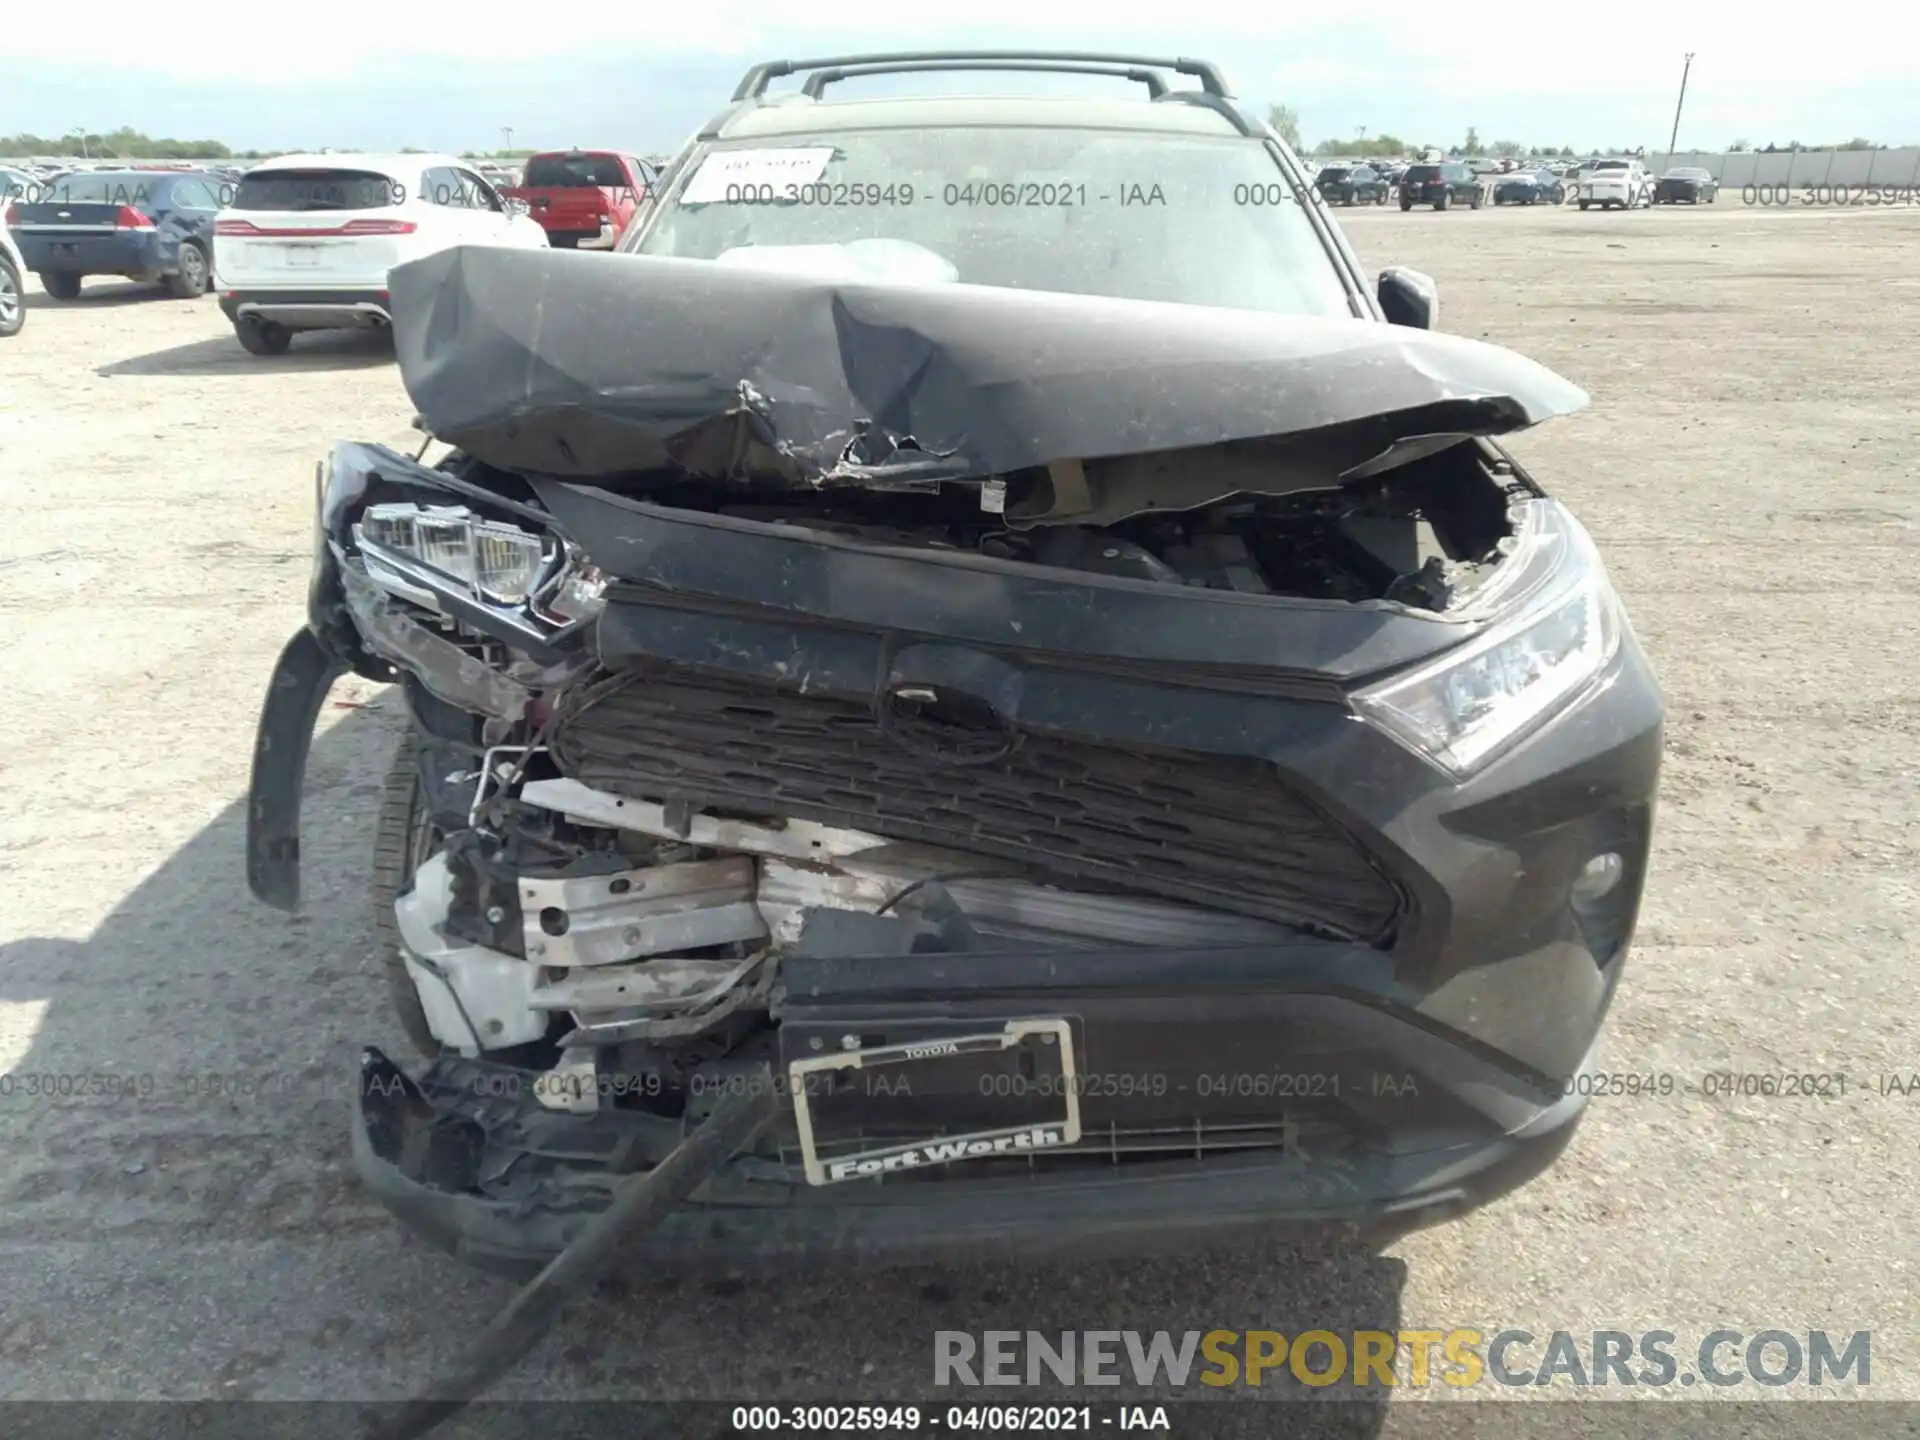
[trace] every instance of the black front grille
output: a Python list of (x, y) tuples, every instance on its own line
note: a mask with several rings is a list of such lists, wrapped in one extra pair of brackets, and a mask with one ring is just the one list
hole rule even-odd
[(1106, 885), (1281, 921), (1343, 938), (1379, 941), (1389, 934), (1398, 913), (1399, 895), (1350, 834), (1282, 781), (1272, 766), (1254, 759), (1121, 749), (1039, 732), (1002, 729), (996, 722), (944, 724), (890, 714), (884, 727), (869, 704), (762, 689), (665, 668), (632, 671), (571, 696), (556, 725), (551, 752), (563, 773), (593, 787), (632, 797), (808, 820), (1010, 860), (1056, 880)]

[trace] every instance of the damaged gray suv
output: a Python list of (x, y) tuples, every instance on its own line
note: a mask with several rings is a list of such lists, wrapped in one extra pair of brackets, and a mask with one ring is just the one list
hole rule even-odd
[[(1438, 333), (1432, 282), (1402, 269), (1369, 281), (1293, 155), (1201, 61), (987, 52), (763, 64), (674, 161), (614, 255), (462, 247), (397, 268), (389, 280), (400, 375), (443, 459), (342, 442), (321, 471), (309, 622), (285, 647), (260, 723), (250, 807), (249, 883), (265, 902), (295, 907), (303, 761), (325, 689), (343, 671), (399, 685), (412, 723), (376, 818), (375, 919), (416, 1063), (365, 1052), (353, 1147), (362, 1180), (406, 1223), (479, 1266), (526, 1275), (574, 1243), (624, 1194), (671, 1172), (673, 1194), (621, 1248), (652, 1265), (1148, 1248), (1183, 1238), (1335, 1227), (1377, 1241), (1487, 1202), (1548, 1167), (1573, 1134), (1643, 893), (1661, 752), (1662, 700), (1592, 541), (1496, 439), (1584, 405), (1577, 387), (1506, 349)], [(1107, 76), (1114, 95), (835, 99), (827, 90), (869, 75), (972, 68)], [(741, 1096), (759, 1103), (753, 1122), (683, 1157)]]

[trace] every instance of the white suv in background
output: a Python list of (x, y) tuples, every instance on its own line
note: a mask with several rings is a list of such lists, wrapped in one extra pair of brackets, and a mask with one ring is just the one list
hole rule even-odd
[(1576, 192), (1577, 204), (1582, 211), (1596, 205), (1606, 208), (1632, 209), (1652, 203), (1654, 181), (1639, 159), (1600, 159), (1581, 175)]
[(333, 154), (281, 156), (248, 170), (235, 189), (232, 204), (216, 223), (213, 268), (219, 302), (246, 350), (259, 355), (281, 354), (299, 330), (380, 327), (390, 323), (387, 271), (399, 264), (464, 243), (543, 248), (549, 244), (543, 227), (507, 202), (469, 164), (446, 154)]

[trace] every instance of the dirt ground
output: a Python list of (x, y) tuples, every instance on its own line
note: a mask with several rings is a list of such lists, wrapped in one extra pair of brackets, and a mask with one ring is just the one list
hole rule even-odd
[[(1651, 890), (1611, 1034), (1611, 1069), (1679, 1078), (1673, 1097), (1600, 1099), (1558, 1168), (1502, 1204), (1369, 1258), (1271, 1248), (1153, 1263), (647, 1285), (584, 1305), (502, 1388), (507, 1395), (892, 1401), (930, 1395), (935, 1329), (1440, 1329), (1872, 1331), (1872, 1396), (1920, 1399), (1915, 1223), (1920, 1098), (1883, 1093), (1883, 1076), (1920, 1073), (1913, 992), (1920, 687), (1914, 637), (1920, 472), (1912, 383), (1920, 342), (1920, 213), (1748, 210), (1732, 194), (1699, 211), (1353, 212), (1347, 228), (1368, 264), (1410, 263), (1439, 279), (1443, 328), (1518, 348), (1590, 390), (1591, 410), (1515, 440), (1513, 449), (1596, 533), (1669, 697), (1669, 749)], [(362, 1042), (405, 1051), (378, 973), (366, 900), (371, 814), (397, 716), (378, 688), (348, 681), (334, 691), (309, 772), (303, 916), (293, 920), (253, 903), (242, 882), (243, 801), (256, 714), (276, 649), (302, 620), (316, 460), (336, 437), (402, 441), (411, 411), (386, 347), (358, 337), (303, 337), (279, 360), (243, 354), (215, 306), (93, 282), (73, 305), (31, 292), (26, 331), (0, 346), (0, 653), (12, 702), (0, 742), (0, 1072), (0, 1397), (396, 1397), (429, 1377), (511, 1292), (407, 1236), (352, 1180), (344, 1098)], [(1696, 1086), (1713, 1071), (1844, 1074), (1845, 1097), (1709, 1099)], [(118, 1077), (132, 1094), (29, 1095), (33, 1075)], [(1396, 1404), (1374, 1427), (1409, 1434), (1417, 1419)], [(1529, 1432), (1579, 1433), (1569, 1407)]]

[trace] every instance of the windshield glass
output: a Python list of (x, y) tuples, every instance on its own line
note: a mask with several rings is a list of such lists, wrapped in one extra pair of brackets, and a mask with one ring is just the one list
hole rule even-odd
[(45, 186), (35, 198), (41, 203), (61, 205), (86, 204), (109, 204), (123, 206), (142, 206), (151, 199), (156, 183), (165, 183), (162, 177), (140, 172), (94, 172), (66, 175)]
[(574, 188), (621, 187), (626, 184), (625, 172), (617, 155), (584, 153), (580, 154), (555, 154), (534, 156), (527, 164), (524, 185), (529, 188)]
[(404, 197), (404, 186), (385, 174), (364, 170), (315, 168), (249, 172), (241, 180), (235, 192), (234, 208), (255, 211), (294, 212), (325, 210), (359, 210), (383, 208), (399, 204)]
[(1625, 170), (1629, 168), (1627, 160), (1604, 160), (1596, 163), (1593, 168), (1597, 171)]
[(715, 259), (730, 251), (882, 241), (932, 252), (965, 283), (1325, 316), (1354, 314), (1336, 267), (1272, 157), (1259, 142), (1131, 132), (1014, 127), (851, 132), (784, 138), (781, 146), (718, 146), (678, 181), (642, 237), (625, 248), (657, 256)]

